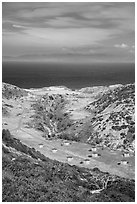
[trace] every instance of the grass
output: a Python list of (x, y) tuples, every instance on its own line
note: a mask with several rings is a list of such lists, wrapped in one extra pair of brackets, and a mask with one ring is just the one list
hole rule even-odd
[[(135, 182), (132, 180), (130, 180), (111, 175), (108, 173), (103, 173), (97, 168), (90, 170), (83, 168), (72, 166), (53, 160), (47, 158), (39, 152), (34, 149), (35, 148), (30, 148), (23, 144), (18, 140), (12, 137), (12, 136), (8, 130), (3, 130), (2, 138), (4, 144), (3, 146), (2, 163), (3, 172), (2, 177), (2, 201), (5, 202), (119, 202), (131, 202), (135, 201)], [(104, 184), (109, 177), (109, 181), (110, 180), (106, 187), (99, 194), (93, 193), (92, 194), (93, 190), (101, 189)]]

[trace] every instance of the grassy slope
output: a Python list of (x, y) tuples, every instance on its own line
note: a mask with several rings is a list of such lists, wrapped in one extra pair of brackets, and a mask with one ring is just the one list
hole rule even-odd
[[(30, 148), (24, 145), (18, 140), (11, 136), (8, 130), (3, 130), (2, 138), (3, 140), (3, 168), (3, 194), (2, 198), (3, 202), (39, 202), (37, 201), (57, 202), (61, 201), (68, 202), (107, 202), (125, 201), (126, 202), (134, 201), (135, 191), (134, 181), (132, 181), (114, 176), (112, 176), (107, 173), (101, 173), (98, 169), (90, 170), (73, 166), (56, 161), (51, 160), (47, 158), (39, 152), (34, 149), (35, 148)], [(110, 176), (110, 181), (105, 189), (98, 194), (92, 194), (91, 191), (102, 187), (103, 183)]]

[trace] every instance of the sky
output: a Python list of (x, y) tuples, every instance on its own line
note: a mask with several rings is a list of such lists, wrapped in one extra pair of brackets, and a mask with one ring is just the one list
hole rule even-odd
[(132, 2), (106, 2), (104, 3), (94, 2), (31, 2), (2, 2), (2, 49), (3, 61), (13, 60), (16, 61), (32, 61), (57, 62), (75, 63), (110, 62), (134, 62), (135, 54), (135, 10), (135, 4)]

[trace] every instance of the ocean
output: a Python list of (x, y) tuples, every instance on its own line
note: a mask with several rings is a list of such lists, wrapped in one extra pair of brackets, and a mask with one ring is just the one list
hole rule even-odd
[(54, 64), (49, 63), (16, 62), (3, 62), (2, 67), (2, 81), (11, 84), (18, 86), (22, 88), (36, 88), (54, 86), (65, 86), (72, 89), (79, 89), (85, 87), (104, 85), (122, 84), (135, 83), (135, 63), (107, 63), (85, 64)]

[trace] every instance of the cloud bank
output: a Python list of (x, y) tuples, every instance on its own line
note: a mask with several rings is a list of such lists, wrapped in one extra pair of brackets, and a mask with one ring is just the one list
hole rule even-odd
[(29, 60), (39, 60), (47, 61), (50, 59), (56, 61), (61, 60), (73, 62), (78, 59), (81, 61), (93, 62), (104, 61), (104, 62), (111, 61), (117, 62), (122, 61), (134, 61), (134, 43), (135, 28), (134, 23), (135, 19), (134, 8), (134, 3), (119, 2), (105, 3), (98, 3), (76, 2), (72, 3), (54, 2), (49, 3), (47, 2), (43, 3), (23, 2), (18, 3), (16, 2), (4, 2), (2, 7), (3, 15), (2, 21), (3, 23), (3, 59), (12, 59), (25, 60), (25, 56), (29, 56)]

